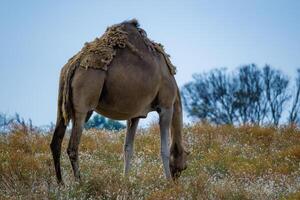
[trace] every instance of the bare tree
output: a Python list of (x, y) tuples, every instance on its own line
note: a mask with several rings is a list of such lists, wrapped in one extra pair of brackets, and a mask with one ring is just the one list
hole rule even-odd
[(293, 97), (293, 101), (289, 115), (288, 120), (289, 124), (298, 124), (300, 123), (299, 114), (298, 114), (300, 111), (300, 69), (298, 69), (297, 72), (297, 74), (295, 86), (295, 91)]
[(211, 72), (208, 78), (209, 83), (212, 85), (212, 95), (213, 99), (216, 103), (215, 104), (215, 108), (218, 108), (220, 113), (221, 123), (228, 124), (233, 124), (236, 118), (235, 111), (236, 110), (234, 96), (231, 94), (235, 93), (236, 89), (236, 84), (234, 84), (232, 79), (231, 76), (227, 75), (226, 70), (224, 69), (222, 70), (215, 70)]
[[(182, 89), (183, 102), (189, 116), (202, 120), (208, 121), (217, 124), (260, 124), (270, 123), (276, 126), (279, 124), (285, 105), (290, 98), (290, 94), (288, 90), (289, 80), (282, 72), (273, 69), (268, 65), (261, 69), (254, 64), (241, 66), (235, 74), (228, 74), (225, 69), (219, 69), (213, 70), (208, 73), (193, 75), (193, 81), (185, 85)], [(298, 87), (292, 108), (290, 112), (290, 117), (289, 121), (294, 122), (299, 119), (298, 114), (300, 110), (300, 69), (297, 81)]]
[(189, 116), (203, 120), (206, 120), (209, 116), (210, 115), (215, 115), (213, 114), (209, 114), (210, 112), (214, 113), (213, 108), (210, 92), (207, 84), (207, 80), (205, 75), (195, 74), (197, 75), (193, 75), (193, 81), (188, 83), (183, 87), (182, 91), (183, 103), (189, 115)]
[(262, 73), (260, 69), (254, 64), (249, 65), (245, 65), (239, 68), (238, 74), (236, 76), (234, 81), (237, 86), (237, 89), (234, 95), (235, 97), (235, 102), (237, 110), (239, 123), (243, 124), (250, 123), (255, 124), (259, 124), (263, 123), (265, 118), (267, 114), (267, 102), (263, 92), (264, 90), (263, 86)]
[(290, 99), (290, 95), (288, 93), (288, 86), (289, 82), (288, 78), (279, 71), (277, 70), (272, 69), (269, 65), (266, 65), (263, 69), (263, 73), (264, 87), (265, 93), (270, 111), (271, 113), (270, 112), (271, 123), (275, 125), (276, 126), (278, 125), (286, 102)]
[(190, 116), (198, 118), (202, 120), (206, 120), (212, 122), (216, 124), (233, 124), (235, 117), (234, 99), (233, 98), (232, 93), (235, 89), (235, 84), (233, 84), (231, 77), (226, 74), (226, 69), (216, 69), (207, 74), (198, 74), (193, 76), (194, 81), (187, 84), (183, 87), (182, 93), (184, 105), (188, 112)]

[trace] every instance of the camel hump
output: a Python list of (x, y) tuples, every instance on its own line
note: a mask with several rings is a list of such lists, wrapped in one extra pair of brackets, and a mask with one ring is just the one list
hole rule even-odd
[(121, 24), (130, 24), (134, 26), (138, 31), (138, 32), (141, 36), (142, 37), (145, 44), (149, 50), (153, 52), (157, 52), (163, 55), (165, 61), (168, 67), (171, 74), (174, 75), (175, 75), (177, 70), (175, 66), (172, 63), (170, 59), (170, 55), (166, 53), (166, 52), (163, 45), (161, 43), (157, 43), (154, 41), (148, 38), (146, 31), (144, 29), (140, 28), (140, 24), (139, 23), (136, 19), (131, 19), (133, 20), (125, 21)]
[(146, 31), (144, 29), (140, 28), (140, 25), (137, 19), (134, 18), (134, 19), (122, 22), (121, 24), (130, 24), (134, 26), (143, 39), (144, 42), (147, 47), (150, 51), (159, 53), (162, 55), (163, 55), (165, 61), (168, 67), (171, 74), (174, 75), (175, 75), (177, 71), (176, 66), (173, 65), (170, 59), (170, 55), (166, 53), (166, 52), (163, 45), (161, 43), (157, 43), (154, 41), (148, 38)]
[(122, 22), (122, 24), (127, 23), (128, 23), (136, 27), (137, 28), (141, 27), (140, 26), (140, 25), (137, 19), (133, 18), (133, 19), (126, 21)]

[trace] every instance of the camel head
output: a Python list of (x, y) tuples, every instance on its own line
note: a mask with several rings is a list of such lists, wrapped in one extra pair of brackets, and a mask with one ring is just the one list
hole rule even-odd
[(172, 148), (171, 146), (170, 157), (170, 168), (171, 174), (173, 179), (176, 179), (180, 177), (182, 171), (186, 169), (187, 167), (187, 158), (189, 154), (188, 150), (187, 152), (183, 147), (180, 147), (175, 144)]

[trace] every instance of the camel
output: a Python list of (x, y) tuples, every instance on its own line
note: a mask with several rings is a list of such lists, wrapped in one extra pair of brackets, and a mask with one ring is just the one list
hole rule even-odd
[[(161, 152), (164, 174), (167, 179), (176, 179), (187, 166), (186, 162), (188, 153), (184, 147), (182, 139), (182, 107), (180, 93), (174, 77), (175, 70), (161, 44), (157, 44), (148, 38), (145, 31), (139, 27), (138, 21), (134, 19), (109, 27), (104, 34), (90, 43), (86, 43), (82, 50), (70, 59), (63, 67), (60, 74), (57, 116), (56, 126), (50, 146), (52, 152), (57, 179), (59, 183), (63, 183), (60, 165), (61, 146), (68, 124), (72, 120), (72, 129), (67, 151), (76, 181), (80, 180), (79, 162), (78, 157), (79, 146), (84, 124), (90, 117), (94, 111), (106, 117), (117, 120), (127, 120), (127, 128), (124, 147), (124, 176), (128, 174), (133, 153), (134, 138), (140, 118), (145, 118), (149, 112), (156, 111), (159, 115), (159, 121), (161, 145)], [(169, 146), (169, 135), (171, 131), (171, 143)]]

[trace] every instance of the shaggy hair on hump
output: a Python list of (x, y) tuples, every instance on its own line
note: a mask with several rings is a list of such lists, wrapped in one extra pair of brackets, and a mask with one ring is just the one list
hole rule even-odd
[(133, 25), (137, 28), (141, 27), (140, 26), (140, 25), (137, 19), (133, 18), (135, 19), (133, 19), (126, 21), (122, 22), (125, 23), (129, 23)]

